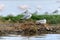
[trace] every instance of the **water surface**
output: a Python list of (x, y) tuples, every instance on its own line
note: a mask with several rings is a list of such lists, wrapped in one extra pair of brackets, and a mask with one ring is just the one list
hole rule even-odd
[(23, 37), (25, 36), (15, 35), (6, 36), (2, 36), (1, 35), (0, 40), (60, 40), (60, 34), (44, 34), (39, 36), (35, 36), (27, 37), (29, 36)]

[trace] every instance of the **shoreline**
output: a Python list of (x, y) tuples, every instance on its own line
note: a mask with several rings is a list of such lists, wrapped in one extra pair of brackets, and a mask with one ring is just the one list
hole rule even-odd
[[(53, 29), (54, 30), (48, 30), (44, 27), (41, 25), (36, 25), (35, 23), (31, 22), (25, 23), (27, 22), (23, 23), (12, 23), (2, 24), (3, 26), (0, 25), (0, 35), (15, 34), (22, 35), (34, 35), (38, 34), (36, 35), (45, 34), (60, 34), (60, 25), (58, 24), (52, 24), (48, 25), (49, 27)], [(5, 27), (5, 25), (6, 25), (6, 26)]]

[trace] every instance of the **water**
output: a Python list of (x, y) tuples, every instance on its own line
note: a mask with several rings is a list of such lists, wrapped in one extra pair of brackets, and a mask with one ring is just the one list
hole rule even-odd
[(60, 34), (42, 34), (44, 35), (37, 36), (27, 37), (29, 36), (23, 37), (25, 36), (14, 35), (6, 36), (2, 36), (1, 35), (0, 40), (60, 40)]

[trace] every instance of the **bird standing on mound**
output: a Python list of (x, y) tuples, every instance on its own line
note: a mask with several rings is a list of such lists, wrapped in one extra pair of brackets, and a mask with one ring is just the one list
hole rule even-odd
[(46, 24), (46, 19), (41, 19), (43, 20), (37, 20), (36, 23), (41, 24)]
[(26, 10), (23, 15), (25, 15), (21, 18), (24, 19), (29, 19), (33, 16), (32, 15), (28, 10)]
[(46, 28), (48, 30), (52, 30), (49, 26), (48, 24), (47, 26), (47, 20), (45, 19), (41, 19), (43, 20), (38, 20), (37, 19), (36, 24), (40, 24)]

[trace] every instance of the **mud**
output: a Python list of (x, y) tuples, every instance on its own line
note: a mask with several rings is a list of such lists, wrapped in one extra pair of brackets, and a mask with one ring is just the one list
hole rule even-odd
[(53, 29), (51, 30), (47, 30), (44, 26), (40, 24), (36, 24), (35, 22), (31, 21), (28, 22), (27, 20), (26, 22), (16, 23), (9, 23), (1, 24), (0, 22), (0, 35), (2, 35), (6, 34), (4, 35), (8, 34), (12, 34), (25, 35), (34, 35), (39, 34), (37, 35), (44, 34), (60, 34), (60, 24), (50, 24), (46, 26), (50, 29)]

